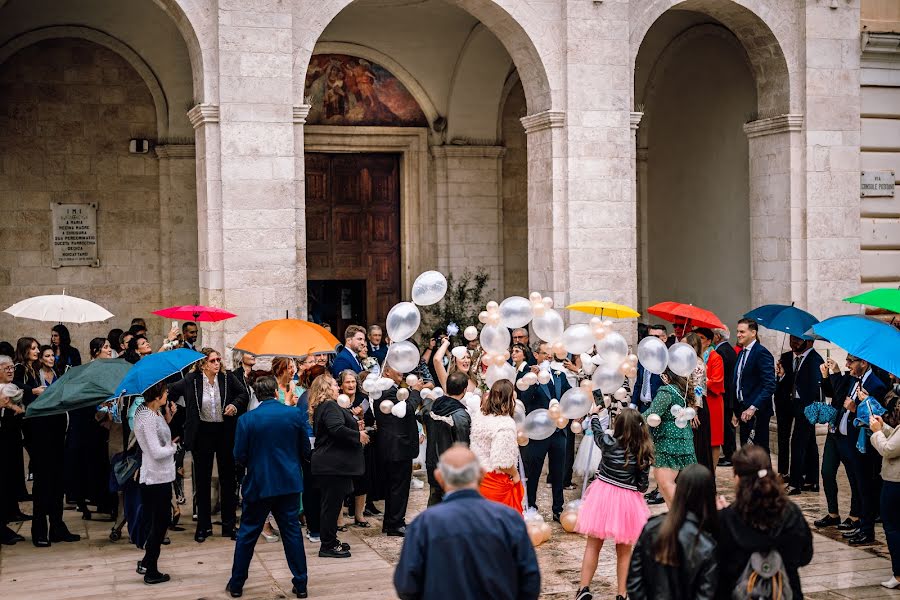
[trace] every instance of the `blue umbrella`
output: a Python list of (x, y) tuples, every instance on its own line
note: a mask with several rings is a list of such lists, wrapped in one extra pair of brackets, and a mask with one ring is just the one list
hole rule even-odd
[(854, 356), (860, 358), (885, 370), (894, 375), (900, 375), (900, 332), (894, 327), (877, 319), (860, 315), (843, 315), (830, 318), (812, 326), (807, 335), (832, 342)]
[(818, 319), (809, 313), (791, 305), (770, 304), (758, 307), (745, 314), (745, 318), (752, 319), (764, 327), (804, 339), (815, 339), (805, 334), (814, 324), (819, 323)]
[(178, 374), (185, 368), (203, 358), (204, 354), (184, 348), (147, 355), (137, 362), (117, 387), (112, 397), (140, 395), (150, 387), (171, 376)]

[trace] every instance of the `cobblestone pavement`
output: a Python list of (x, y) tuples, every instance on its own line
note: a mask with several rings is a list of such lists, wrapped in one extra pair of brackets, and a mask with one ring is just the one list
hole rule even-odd
[[(19, 527), (29, 541), (0, 549), (0, 597), (43, 600), (109, 597), (187, 599), (227, 598), (224, 588), (230, 572), (233, 543), (221, 537), (211, 538), (201, 545), (192, 541), (193, 525), (188, 518), (185, 532), (171, 532), (171, 545), (163, 547), (160, 564), (162, 570), (171, 574), (173, 582), (156, 587), (146, 586), (133, 570), (142, 553), (124, 539), (114, 543), (108, 540), (110, 523), (81, 520), (79, 512), (67, 510), (64, 517), (71, 530), (84, 536), (80, 543), (55, 544), (49, 549), (35, 549), (30, 542), (28, 523)], [(399, 555), (402, 539), (381, 536), (378, 519), (372, 518), (373, 529), (352, 528), (340, 537), (352, 545), (352, 559), (318, 559), (317, 546), (306, 542), (310, 579), (310, 598), (336, 600), (351, 597), (386, 599), (395, 598), (392, 587), (393, 566)], [(878, 584), (890, 576), (890, 563), (883, 533), (879, 528), (876, 545), (852, 549), (832, 530), (814, 535), (815, 551), (813, 563), (801, 570), (806, 597), (815, 600), (854, 598), (900, 598), (900, 591), (885, 590)], [(566, 533), (554, 522), (552, 539), (538, 548), (543, 582), (542, 598), (558, 600), (574, 597), (584, 545), (582, 536)], [(266, 599), (291, 597), (290, 574), (279, 542), (270, 544), (260, 540), (243, 597)], [(592, 588), (598, 598), (614, 598), (614, 549), (605, 546)], [(795, 498), (810, 522), (824, 513), (824, 496), (805, 493)], [(427, 486), (411, 490), (409, 518), (424, 509), (427, 498)], [(720, 491), (729, 497), (732, 487), (731, 469), (719, 468), (717, 474)], [(549, 490), (542, 484), (538, 503), (549, 522)], [(850, 505), (846, 484), (841, 488), (841, 507)], [(566, 492), (566, 500), (580, 496), (580, 488)], [(30, 513), (30, 503), (22, 503), (23, 510)]]

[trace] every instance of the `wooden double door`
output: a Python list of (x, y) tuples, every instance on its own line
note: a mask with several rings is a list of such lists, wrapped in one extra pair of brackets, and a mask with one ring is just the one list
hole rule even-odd
[(400, 298), (400, 226), (399, 155), (378, 153), (366, 154), (343, 154), (305, 153), (307, 255), (310, 319), (329, 323), (337, 337), (342, 340), (343, 331), (348, 324), (383, 324), (388, 311)]

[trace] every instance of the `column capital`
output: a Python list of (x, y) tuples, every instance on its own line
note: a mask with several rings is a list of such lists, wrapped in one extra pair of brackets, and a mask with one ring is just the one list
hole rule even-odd
[(303, 104), (301, 105), (292, 107), (292, 115), (293, 123), (302, 125), (306, 123), (306, 120), (311, 109), (311, 105), (307, 104)]
[(554, 128), (562, 128), (565, 124), (565, 113), (562, 111), (549, 111), (549, 110), (520, 118), (520, 120), (525, 129), (526, 135), (547, 129)]
[(748, 138), (752, 138), (788, 132), (798, 132), (802, 130), (804, 119), (803, 114), (785, 114), (774, 117), (760, 119), (746, 123), (743, 127), (743, 129)]
[(220, 113), (218, 105), (210, 104), (197, 104), (186, 113), (195, 130), (208, 123), (218, 123)]
[(633, 130), (637, 130), (644, 114), (643, 112), (630, 112), (630, 128)]
[(195, 158), (195, 144), (166, 144), (164, 145), (157, 145), (154, 149), (158, 158), (163, 159), (173, 158), (182, 159), (191, 159)]

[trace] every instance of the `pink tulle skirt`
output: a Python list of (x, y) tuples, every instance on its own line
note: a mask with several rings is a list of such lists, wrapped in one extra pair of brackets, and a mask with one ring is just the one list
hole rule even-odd
[(611, 539), (620, 544), (635, 544), (650, 515), (649, 510), (640, 492), (619, 487), (605, 482), (598, 479), (592, 482), (585, 492), (579, 512), (575, 529), (579, 533), (602, 539)]

